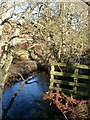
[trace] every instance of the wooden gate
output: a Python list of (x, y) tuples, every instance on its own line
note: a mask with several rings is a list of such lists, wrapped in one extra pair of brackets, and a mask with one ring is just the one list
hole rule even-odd
[(62, 63), (51, 63), (51, 68), (50, 77), (51, 75), (50, 80), (50, 84), (49, 89), (56, 92), (59, 91), (61, 91), (65, 93), (66, 94), (76, 96), (74, 97), (79, 96), (79, 97), (81, 96), (85, 96), (90, 97), (90, 66), (84, 65), (74, 65)]

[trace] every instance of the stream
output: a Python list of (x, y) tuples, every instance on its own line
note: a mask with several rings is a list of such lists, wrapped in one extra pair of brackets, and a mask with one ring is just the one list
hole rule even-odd
[[(48, 108), (48, 104), (47, 106), (46, 103), (42, 98), (44, 93), (48, 91), (49, 79), (48, 77), (47, 79), (47, 75), (41, 73), (40, 75), (40, 73), (29, 77), (28, 78), (24, 84), (25, 85), (23, 85), (23, 81), (21, 82), (16, 83), (10, 87), (7, 87), (4, 91), (2, 95), (2, 111), (3, 115), (2, 116), (2, 120), (17, 120), (15, 119), (24, 120), (31, 120), (38, 119), (43, 120), (47, 119), (47, 113), (45, 112)], [(22, 87), (21, 91), (20, 88), (22, 86), (24, 87)], [(12, 99), (13, 97), (13, 101)], [(19, 94), (16, 94), (17, 93)]]

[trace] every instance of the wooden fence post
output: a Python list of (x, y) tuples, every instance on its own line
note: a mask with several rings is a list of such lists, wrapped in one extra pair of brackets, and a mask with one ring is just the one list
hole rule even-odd
[[(50, 87), (48, 88), (52, 88), (53, 86), (54, 75), (51, 73), (50, 83)], [(54, 72), (54, 65), (51, 64), (51, 72)]]
[(77, 89), (78, 77), (78, 67), (77, 69), (75, 65), (75, 69), (74, 74), (75, 74), (74, 81), (74, 85), (73, 89), (74, 93), (77, 93)]

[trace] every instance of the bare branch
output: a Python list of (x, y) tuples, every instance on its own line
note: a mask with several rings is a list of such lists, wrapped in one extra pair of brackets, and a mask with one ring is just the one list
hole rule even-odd
[(84, 0), (80, 0), (82, 1), (88, 5), (89, 7), (90, 5), (90, 1)]

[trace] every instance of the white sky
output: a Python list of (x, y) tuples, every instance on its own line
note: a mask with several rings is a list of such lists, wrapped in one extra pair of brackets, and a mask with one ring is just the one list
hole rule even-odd
[[(81, 2), (81, 0), (49, 0), (52, 2)], [(37, 2), (46, 2), (48, 0), (30, 0), (28, 1)], [(14, 1), (20, 2), (27, 1), (25, 0), (16, 0)], [(90, 1), (90, 0), (83, 0), (87, 2)], [(3, 0), (0, 0), (0, 4), (1, 2)], [(12, 1), (13, 0), (11, 0), (11, 1)]]
[[(50, 2), (81, 2), (83, 0), (50, 0)], [(30, 0), (28, 1), (37, 2), (47, 2), (49, 0)], [(21, 2), (26, 0), (15, 0)], [(83, 1), (89, 2), (90, 0), (85, 0)]]

